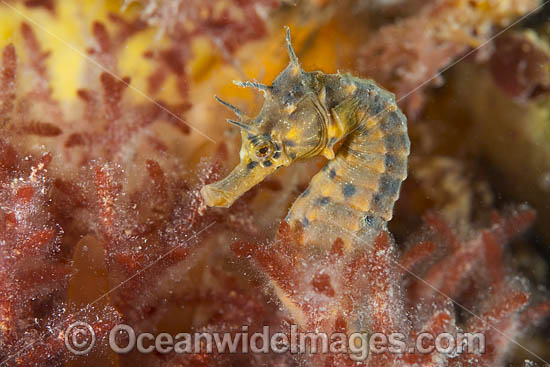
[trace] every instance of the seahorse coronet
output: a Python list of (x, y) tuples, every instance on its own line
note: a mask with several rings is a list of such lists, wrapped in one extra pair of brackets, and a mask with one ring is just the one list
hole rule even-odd
[(319, 71), (307, 72), (302, 69), (291, 43), (290, 30), (286, 27), (286, 40), (290, 63), (275, 79), (271, 86), (253, 82), (234, 82), (240, 86), (254, 88), (263, 92), (266, 99), (257, 117), (249, 117), (238, 108), (216, 97), (218, 101), (230, 109), (239, 117), (239, 121), (227, 120), (241, 130), (242, 143), (239, 163), (228, 176), (201, 189), (201, 194), (206, 205), (211, 206), (228, 207), (244, 193), (282, 166), (288, 166), (296, 161), (320, 155), (328, 159), (326, 166), (313, 177), (308, 188), (294, 202), (285, 219), (293, 228), (302, 227), (302, 242), (328, 247), (339, 237), (349, 248), (359, 242), (368, 242), (392, 219), (394, 202), (398, 199), (402, 181), (407, 178), (407, 160), (410, 150), (406, 117), (397, 106), (394, 94), (378, 86), (374, 81), (355, 77), (349, 74), (326, 74)]

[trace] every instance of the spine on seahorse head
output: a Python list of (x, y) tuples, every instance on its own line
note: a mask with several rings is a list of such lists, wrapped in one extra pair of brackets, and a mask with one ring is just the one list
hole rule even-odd
[[(303, 226), (303, 243), (311, 242), (323, 247), (330, 246), (337, 238), (341, 238), (348, 249), (352, 244), (369, 243), (392, 217), (394, 203), (398, 199), (401, 183), (407, 176), (407, 159), (410, 149), (405, 115), (397, 108), (394, 95), (379, 87), (372, 81), (355, 78), (349, 75), (326, 75), (327, 80), (326, 87), (335, 86), (335, 90), (329, 90), (319, 99), (325, 110), (327, 145), (323, 154), (330, 159), (321, 171), (313, 177), (308, 187), (295, 202), (287, 215), (286, 220), (292, 227)], [(336, 142), (341, 142), (341, 146), (334, 157), (333, 149)]]

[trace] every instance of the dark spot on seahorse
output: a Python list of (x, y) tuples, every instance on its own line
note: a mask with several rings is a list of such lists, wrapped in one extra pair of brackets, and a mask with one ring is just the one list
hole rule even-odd
[(350, 197), (354, 195), (356, 191), (356, 188), (354, 184), (348, 183), (347, 185), (346, 183), (342, 189), (343, 195), (346, 197)]
[(305, 217), (303, 217), (301, 221), (302, 225), (305, 227), (307, 227), (309, 224), (309, 220)]
[(330, 179), (334, 179), (336, 177), (336, 173), (334, 169), (331, 169), (329, 173), (329, 177)]
[(384, 108), (382, 103), (378, 102), (376, 102), (371, 106), (370, 110), (371, 114), (376, 115), (383, 111)]
[(280, 152), (275, 152), (273, 156), (273, 158), (277, 159), (280, 155)]
[(394, 155), (388, 154), (386, 155), (385, 156), (385, 164), (386, 172), (397, 173), (402, 173), (404, 170), (404, 158)]
[(355, 92), (355, 95), (358, 100), (367, 100), (373, 97), (370, 95), (374, 94), (374, 91), (371, 91), (368, 87), (367, 89), (359, 87)]
[(373, 115), (375, 115), (383, 111), (384, 107), (384, 105), (379, 95), (375, 95), (369, 106), (369, 112)]
[(396, 129), (401, 126), (402, 126), (402, 121), (399, 115), (396, 111), (391, 111), (393, 112), (388, 113), (381, 121), (380, 125), (382, 130), (387, 132)]
[(363, 218), (363, 221), (365, 225), (370, 227), (374, 225), (375, 221), (375, 218), (373, 216), (369, 215), (368, 215)]
[(379, 191), (383, 192), (385, 195), (392, 196), (396, 196), (399, 191), (400, 186), (401, 184), (401, 180), (393, 177), (391, 175), (385, 174), (380, 178), (379, 185)]
[(377, 211), (381, 212), (385, 212), (389, 210), (391, 211), (393, 204), (395, 200), (395, 196), (387, 195), (388, 194), (377, 193), (374, 197), (373, 202), (373, 206)]
[(294, 147), (296, 144), (294, 140), (293, 140), (287, 139), (289, 140), (284, 140), (284, 144), (290, 147)]
[(328, 197), (320, 197), (317, 202), (320, 206), (324, 206), (328, 204), (330, 200)]
[(374, 197), (372, 203), (372, 207), (374, 212), (379, 213), (383, 217), (388, 214), (391, 216), (391, 212), (393, 207), (393, 203), (395, 202), (395, 196), (386, 195), (381, 193), (377, 193)]
[(301, 194), (301, 198), (302, 196), (303, 198), (308, 196), (310, 192), (310, 188), (309, 187)]
[(337, 141), (338, 139), (334, 137), (331, 137), (329, 140), (328, 145), (330, 146), (334, 145)]
[(363, 226), (373, 228), (379, 228), (384, 222), (382, 218), (373, 216), (372, 215), (368, 215), (362, 218), (362, 222)]
[(296, 154), (294, 153), (290, 153), (290, 155), (291, 159), (295, 159), (296, 158)]
[[(299, 99), (301, 95), (303, 95), (304, 91), (302, 90), (304, 89), (302, 85), (298, 84), (294, 84), (293, 86), (288, 89), (288, 93), (282, 96), (282, 100), (283, 104), (288, 105), (295, 103), (295, 101)], [(275, 81), (274, 84), (276, 84)]]
[(248, 162), (247, 169), (250, 170), (254, 168), (258, 165), (258, 162), (252, 161), (249, 164)]
[(266, 160), (268, 161), (264, 161), (263, 164), (262, 162), (263, 166), (268, 167), (272, 165), (272, 162), (270, 160)]
[(410, 147), (410, 143), (405, 133), (400, 133), (398, 134), (394, 134), (386, 136), (384, 143), (388, 151), (397, 151), (408, 150)]

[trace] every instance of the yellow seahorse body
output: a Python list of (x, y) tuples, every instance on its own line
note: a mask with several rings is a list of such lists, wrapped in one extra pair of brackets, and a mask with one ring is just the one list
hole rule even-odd
[[(355, 243), (368, 243), (391, 218), (394, 204), (398, 197), (401, 184), (407, 175), (407, 159), (410, 149), (405, 115), (398, 109), (394, 95), (376, 85), (373, 81), (356, 78), (348, 74), (325, 74), (319, 71), (306, 72), (301, 69), (291, 45), (289, 29), (287, 27), (287, 40), (290, 62), (286, 69), (278, 75), (271, 86), (248, 82), (237, 82), (240, 86), (257, 88), (264, 92), (265, 102), (258, 116), (252, 119), (232, 105), (217, 99), (239, 115), (239, 121), (227, 120), (241, 128), (242, 142), (239, 164), (225, 179), (203, 187), (201, 193), (206, 205), (227, 207), (248, 190), (280, 167), (290, 165), (295, 161), (319, 155), (325, 156), (329, 161), (323, 169), (313, 177), (309, 186), (293, 204), (285, 220), (293, 227), (300, 226), (304, 228), (302, 242), (330, 247), (336, 238), (341, 238), (348, 247)], [(334, 146), (341, 141), (341, 147), (335, 155)]]

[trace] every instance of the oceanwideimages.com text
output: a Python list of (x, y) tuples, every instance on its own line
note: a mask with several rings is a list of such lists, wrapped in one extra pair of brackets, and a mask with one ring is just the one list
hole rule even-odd
[[(412, 353), (429, 354), (436, 352), (449, 355), (456, 355), (465, 353), (474, 354), (481, 354), (485, 352), (485, 338), (483, 333), (443, 333), (435, 335), (421, 331), (412, 338), (401, 333), (390, 333), (392, 334), (356, 332), (348, 334), (343, 333), (304, 332), (299, 330), (297, 325), (291, 325), (289, 332), (272, 332), (269, 326), (264, 326), (260, 332), (250, 332), (248, 326), (242, 326), (239, 332), (203, 332), (170, 334), (163, 332), (156, 334), (145, 332), (137, 333), (130, 325), (118, 324), (110, 330), (108, 341), (110, 349), (118, 354), (126, 354), (136, 350), (140, 353), (149, 354), (154, 352), (164, 354), (174, 353), (181, 354), (204, 353), (282, 353), (303, 354), (327, 353), (334, 354), (346, 353), (354, 360), (364, 360), (371, 354), (392, 353), (397, 354)], [(95, 332), (91, 326), (83, 322), (72, 323), (64, 332), (64, 341), (70, 352), (76, 355), (84, 355), (90, 352), (96, 341)]]

